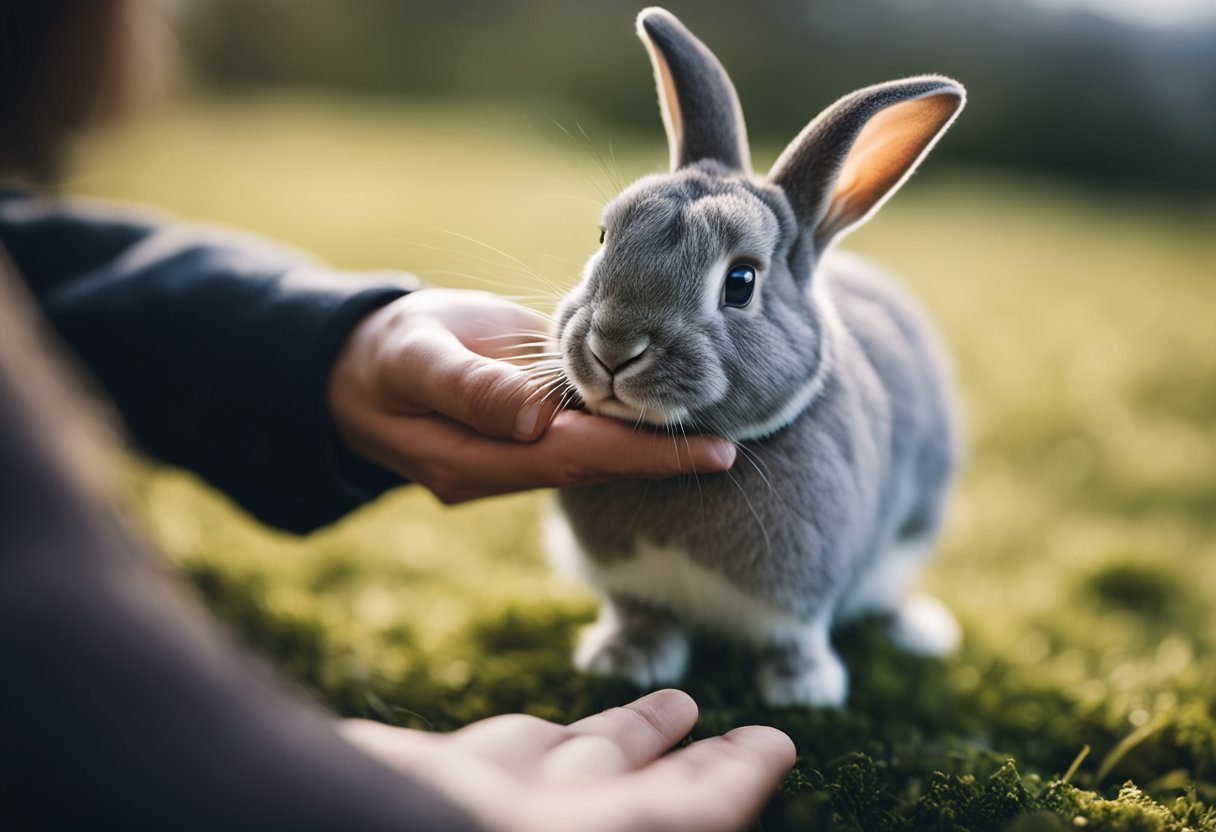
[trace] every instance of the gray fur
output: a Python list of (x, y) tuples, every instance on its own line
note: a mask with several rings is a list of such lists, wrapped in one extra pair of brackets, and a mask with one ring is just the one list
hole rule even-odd
[[(715, 56), (672, 15), (664, 10), (651, 7), (638, 16), (638, 34), (649, 48), (657, 50), (669, 71), (676, 90), (676, 101), (666, 101), (660, 69), (655, 67), (661, 106), (677, 108), (678, 113), (664, 112), (670, 145), (673, 169), (705, 160), (716, 161), (735, 171), (751, 171), (746, 131), (737, 94), (729, 77)], [(683, 129), (673, 132), (673, 116), (681, 122)]]
[[(559, 498), (582, 548), (598, 560), (629, 558), (639, 536), (657, 545), (683, 544), (694, 558), (754, 594), (806, 618), (814, 615), (830, 595), (839, 591), (899, 533), (923, 536), (936, 532), (945, 490), (955, 461), (952, 422), (944, 378), (921, 316), (907, 297), (859, 258), (830, 254), (815, 278), (832, 281), (836, 303), (846, 326), (833, 369), (819, 398), (785, 429), (743, 445), (755, 464), (743, 453), (729, 475), (700, 475), (656, 481), (623, 481), (563, 490)], [(684, 426), (688, 432), (704, 432), (754, 418), (754, 403), (783, 380), (809, 375), (766, 324), (757, 328), (757, 340), (773, 352), (774, 369), (752, 379), (733, 350), (717, 351), (714, 360), (728, 366), (727, 375), (740, 379), (731, 394), (705, 412), (730, 415), (705, 418), (699, 413)], [(693, 378), (708, 373), (670, 365), (666, 355), (654, 363), (655, 383), (669, 385), (671, 378)], [(813, 369), (817, 345), (809, 322), (796, 334)], [(811, 308), (804, 308), (806, 321), (819, 320)], [(682, 323), (666, 331), (686, 332)]]
[[(740, 458), (730, 473), (645, 482), (625, 481), (563, 490), (559, 503), (585, 558), (604, 567), (630, 561), (642, 545), (676, 548), (741, 591), (805, 622), (831, 621), (847, 609), (872, 611), (849, 591), (900, 543), (930, 543), (937, 531), (957, 455), (948, 375), (927, 321), (907, 294), (875, 268), (852, 256), (828, 250), (818, 228), (833, 181), (859, 129), (886, 104), (941, 90), (947, 79), (924, 78), (873, 88), (843, 100), (795, 140), (768, 180), (754, 178), (734, 160), (693, 156), (671, 173), (644, 178), (623, 191), (604, 211), (605, 245), (588, 263), (583, 282), (564, 299), (558, 313), (558, 334), (566, 372), (591, 410), (663, 426), (679, 445), (683, 433), (702, 432), (740, 439)], [(722, 111), (720, 65), (684, 61), (709, 52), (665, 11), (646, 10), (639, 24), (664, 54), (679, 82), (680, 109), (741, 121), (718, 135), (743, 135), (741, 116)], [(822, 665), (824, 657), (776, 633), (763, 646), (771, 677)], [(747, 308), (722, 308), (714, 301), (727, 267), (743, 261), (757, 268), (756, 294)], [(823, 705), (835, 695), (796, 693), (771, 698)], [(638, 606), (614, 591), (617, 617)], [(811, 400), (787, 420), (779, 419), (805, 393)]]

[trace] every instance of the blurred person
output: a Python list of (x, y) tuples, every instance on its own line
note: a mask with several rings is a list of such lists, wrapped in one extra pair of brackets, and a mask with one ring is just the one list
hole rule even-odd
[[(163, 460), (194, 470), (268, 524), (300, 533), (330, 522), (396, 484), (416, 481), (448, 503), (533, 487), (727, 469), (735, 450), (726, 442), (701, 436), (681, 458), (672, 444), (607, 419), (557, 409), (531, 379), (489, 347), (544, 325), (532, 312), (485, 293), (418, 288), (408, 275), (339, 274), (298, 253), (231, 232), (187, 227), (129, 209), (57, 198), (27, 186), (0, 191), (0, 663), (0, 828), (345, 829), (734, 829), (753, 817), (793, 761), (792, 743), (772, 728), (745, 728), (663, 755), (694, 726), (697, 706), (680, 691), (663, 691), (564, 727), (521, 715), (496, 717), (444, 736), (331, 717), (222, 638), (195, 602), (161, 574), (84, 476), (115, 436), (52, 354), (54, 341), (104, 390), (136, 444)], [(141, 4), (120, 0), (5, 0), (0, 6), (0, 177), (17, 184), (52, 181), (71, 136), (104, 114), (123, 111), (140, 69)]]

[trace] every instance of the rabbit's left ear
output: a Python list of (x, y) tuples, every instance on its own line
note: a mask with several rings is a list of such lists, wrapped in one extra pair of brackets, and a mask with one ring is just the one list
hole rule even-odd
[(717, 58), (672, 14), (661, 8), (651, 7), (642, 11), (637, 18), (637, 33), (650, 53), (660, 100), (660, 106), (670, 146), (672, 170), (706, 159), (715, 160), (736, 171), (750, 172), (749, 148), (741, 108), (733, 85)]
[(840, 100), (811, 122), (778, 158), (768, 178), (784, 189), (802, 225), (813, 231), (817, 249), (822, 251), (835, 237), (867, 220), (905, 181), (959, 113), (965, 102), (965, 90), (959, 83), (941, 76), (922, 76), (864, 88)]

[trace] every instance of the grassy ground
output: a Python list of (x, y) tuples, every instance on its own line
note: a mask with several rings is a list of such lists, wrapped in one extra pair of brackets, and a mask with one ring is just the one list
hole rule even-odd
[[(747, 655), (709, 639), (698, 644), (689, 688), (703, 706), (697, 736), (756, 721), (778, 725), (794, 736), (801, 754), (797, 768), (762, 819), (764, 829), (1216, 829), (1216, 695), (1216, 233), (1216, 204), (1180, 206), (1142, 198), (1077, 194), (1019, 177), (942, 170), (929, 168), (849, 244), (903, 273), (939, 321), (957, 358), (972, 451), (938, 555), (924, 582), (955, 609), (967, 632), (963, 652), (943, 663), (897, 655), (865, 626), (838, 636), (854, 680), (850, 705), (844, 712), (767, 711), (755, 701)], [(266, 531), (184, 473), (141, 469), (128, 503), (149, 534), (241, 635), (336, 710), (441, 730), (512, 709), (566, 721), (633, 696), (626, 686), (580, 679), (567, 666), (572, 635), (593, 615), (593, 597), (550, 576), (539, 545), (538, 517), (548, 497), (531, 494), (446, 510), (423, 492), (402, 489), (306, 540)], [(309, 248), (345, 267), (410, 267), (435, 282), (535, 295), (538, 284), (508, 259), (445, 229), (502, 249), (561, 286), (596, 245), (598, 204), (613, 185), (581, 141), (495, 109), (400, 109), (368, 102), (283, 97), (188, 105), (82, 149), (74, 191), (149, 201), (186, 216), (231, 222)], [(663, 163), (664, 149), (596, 127), (593, 142), (607, 156), (609, 139), (624, 180)]]

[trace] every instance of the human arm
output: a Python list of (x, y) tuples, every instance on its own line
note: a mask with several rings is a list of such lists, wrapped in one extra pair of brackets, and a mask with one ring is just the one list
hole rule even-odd
[(356, 275), (325, 268), (300, 253), (230, 231), (174, 223), (156, 215), (74, 200), (49, 199), (11, 193), (0, 195), (0, 241), (58, 335), (118, 409), (131, 436), (143, 450), (164, 461), (196, 472), (264, 521), (291, 531), (303, 532), (332, 521), (401, 479), (369, 465), (355, 477), (341, 476), (341, 447), (334, 437), (324, 393), (331, 365), (351, 329), (372, 311), (416, 286), (407, 275)]

